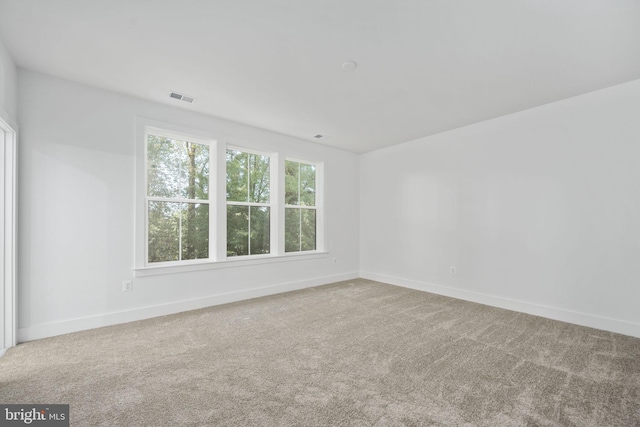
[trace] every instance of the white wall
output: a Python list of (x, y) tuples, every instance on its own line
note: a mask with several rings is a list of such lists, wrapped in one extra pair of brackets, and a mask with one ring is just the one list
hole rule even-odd
[[(21, 134), (19, 158), (20, 227), (19, 340), (27, 340), (102, 325), (126, 321), (260, 295), (356, 277), (358, 273), (358, 194), (359, 160), (357, 155), (223, 120), (88, 87), (32, 72), (19, 70), (19, 115)], [(319, 258), (167, 275), (135, 278), (133, 292), (122, 293), (122, 280), (132, 278), (134, 261), (134, 210), (135, 120), (137, 116), (176, 124), (218, 135), (230, 135), (268, 150), (279, 150), (290, 156), (325, 161), (326, 178), (327, 248), (331, 255)]]
[[(359, 156), (269, 132), (21, 70), (19, 74), (19, 94), (20, 154), (19, 339), (26, 340), (354, 277), (361, 276), (624, 333), (640, 337), (640, 221), (640, 123), (640, 81), (634, 82)], [(326, 161), (327, 245), (331, 255), (316, 259), (227, 268), (172, 275), (135, 278), (133, 292), (123, 294), (120, 282), (133, 276), (135, 116), (144, 117), (245, 140), (298, 157)], [(456, 276), (449, 275), (450, 265), (458, 269)]]
[(14, 126), (17, 121), (17, 67), (0, 39), (0, 116), (7, 122)]
[[(637, 336), (640, 330), (640, 80), (363, 155), (361, 161), (361, 244), (361, 271), (363, 276), (393, 283)], [(450, 266), (457, 267), (457, 275), (450, 275)]]

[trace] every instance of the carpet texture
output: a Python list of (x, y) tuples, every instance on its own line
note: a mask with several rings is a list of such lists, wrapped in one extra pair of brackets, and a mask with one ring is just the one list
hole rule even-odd
[(640, 339), (365, 280), (355, 280), (184, 313), (29, 342), (10, 349), (0, 360), (0, 403), (69, 403), (72, 426), (575, 426), (640, 426)]

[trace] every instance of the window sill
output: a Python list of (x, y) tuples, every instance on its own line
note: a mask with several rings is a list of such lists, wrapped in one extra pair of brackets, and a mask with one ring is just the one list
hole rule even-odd
[(196, 261), (183, 264), (157, 265), (134, 268), (134, 277), (143, 277), (168, 274), (172, 274), (225, 268), (232, 268), (244, 266), (276, 263), (294, 261), (308, 260), (326, 258), (330, 255), (328, 252), (315, 251), (313, 252), (295, 253), (282, 255), (246, 256), (229, 258), (223, 261)]

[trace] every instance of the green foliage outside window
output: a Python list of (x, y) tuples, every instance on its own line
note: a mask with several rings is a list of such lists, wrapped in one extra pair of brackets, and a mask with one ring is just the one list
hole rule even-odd
[[(151, 263), (203, 259), (209, 258), (210, 172), (210, 147), (205, 143), (197, 143), (148, 133), (146, 142), (147, 206), (147, 261)], [(230, 149), (226, 150), (227, 252), (228, 257), (270, 253), (271, 217), (270, 202), (271, 168), (269, 156)], [(316, 250), (316, 165), (285, 160), (285, 202), (284, 217), (285, 253)]]
[(270, 207), (262, 205), (270, 203), (270, 158), (266, 156), (229, 149), (226, 155), (226, 161), (227, 175), (226, 179), (227, 211), (227, 256), (234, 256), (264, 254), (270, 253)]
[(208, 258), (209, 238), (209, 146), (155, 135), (147, 135), (147, 195), (149, 199), (147, 208), (148, 216), (148, 263)]
[(308, 164), (287, 160), (285, 164), (285, 215), (285, 252), (307, 251), (316, 249), (316, 212), (315, 208), (316, 180), (316, 169), (315, 165)]

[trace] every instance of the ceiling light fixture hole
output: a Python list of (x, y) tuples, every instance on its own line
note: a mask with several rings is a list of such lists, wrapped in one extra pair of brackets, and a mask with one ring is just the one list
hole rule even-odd
[(344, 71), (349, 72), (355, 70), (358, 64), (354, 61), (347, 61), (343, 63), (342, 64), (341, 66)]

